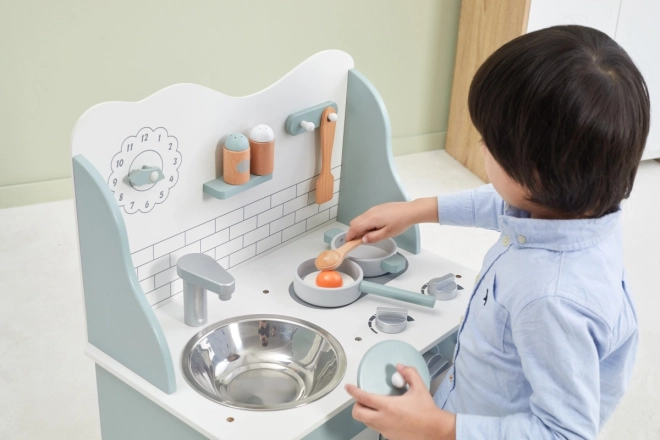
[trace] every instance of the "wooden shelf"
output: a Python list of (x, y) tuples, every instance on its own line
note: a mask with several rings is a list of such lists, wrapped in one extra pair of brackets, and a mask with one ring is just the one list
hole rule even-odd
[(242, 185), (232, 185), (227, 183), (220, 177), (204, 183), (203, 188), (204, 193), (206, 193), (218, 199), (226, 199), (252, 188), (272, 179), (272, 174), (260, 176), (252, 175), (251, 173), (249, 182)]

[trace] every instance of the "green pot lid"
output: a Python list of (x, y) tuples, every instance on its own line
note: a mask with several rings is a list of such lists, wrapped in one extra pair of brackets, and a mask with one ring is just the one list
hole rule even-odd
[(249, 147), (249, 142), (246, 136), (240, 133), (233, 133), (226, 138), (225, 144), (225, 148), (231, 151), (246, 151)]
[(391, 381), (393, 374), (397, 372), (396, 365), (400, 364), (416, 368), (420, 374), (427, 388), (430, 389), (430, 376), (428, 368), (421, 354), (411, 345), (401, 341), (390, 340), (381, 342), (369, 349), (362, 359), (359, 365), (357, 383), (358, 387), (367, 392), (381, 395), (398, 396), (404, 394), (408, 387), (398, 388), (393, 386)]

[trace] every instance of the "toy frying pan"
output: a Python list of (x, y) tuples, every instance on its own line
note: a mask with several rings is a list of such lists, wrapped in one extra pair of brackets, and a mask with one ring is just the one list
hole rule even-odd
[(364, 281), (362, 268), (354, 261), (347, 259), (335, 270), (345, 273), (355, 281), (338, 288), (327, 288), (319, 287), (314, 284), (304, 281), (307, 276), (317, 271), (315, 264), (315, 259), (309, 259), (300, 264), (296, 271), (293, 282), (295, 294), (302, 300), (310, 304), (321, 307), (339, 307), (347, 305), (357, 300), (362, 292), (428, 307), (433, 309), (435, 302), (435, 297), (375, 283)]
[[(397, 253), (397, 247), (396, 242), (391, 238), (374, 243), (365, 243), (350, 252), (347, 257), (354, 261), (362, 268), (364, 277), (369, 278), (383, 275), (389, 273), (398, 273), (405, 269), (406, 263), (405, 258)], [(346, 233), (340, 229), (332, 229), (325, 232), (324, 237), (324, 241), (330, 245), (331, 249), (337, 249), (346, 243), (345, 237)]]

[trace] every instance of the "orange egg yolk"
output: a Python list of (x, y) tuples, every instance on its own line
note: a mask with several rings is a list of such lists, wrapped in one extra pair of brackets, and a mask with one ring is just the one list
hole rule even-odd
[(339, 272), (332, 270), (328, 271), (323, 271), (318, 274), (316, 278), (316, 285), (320, 287), (329, 288), (337, 288), (343, 286), (343, 280)]

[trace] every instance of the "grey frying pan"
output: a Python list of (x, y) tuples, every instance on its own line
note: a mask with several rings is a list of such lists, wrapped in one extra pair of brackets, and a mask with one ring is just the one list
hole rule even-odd
[(316, 271), (315, 259), (309, 259), (299, 265), (294, 276), (294, 291), (299, 298), (307, 303), (321, 307), (339, 307), (347, 305), (357, 300), (362, 292), (428, 307), (433, 309), (435, 302), (435, 297), (362, 280), (364, 277), (362, 268), (354, 261), (347, 259), (336, 269), (350, 276), (354, 281), (339, 288), (323, 288), (304, 281), (307, 276)]

